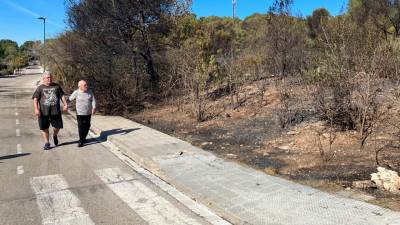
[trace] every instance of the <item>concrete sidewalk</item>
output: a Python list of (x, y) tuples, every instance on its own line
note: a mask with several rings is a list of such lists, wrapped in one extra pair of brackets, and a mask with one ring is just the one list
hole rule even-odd
[(94, 116), (92, 122), (92, 131), (106, 139), (118, 148), (124, 154), (128, 156), (142, 166), (198, 201), (206, 205), (222, 217), (226, 218), (234, 224), (303, 225), (400, 225), (400, 213), (363, 202), (334, 195), (276, 177), (270, 176), (262, 172), (231, 162), (226, 161), (176, 138), (167, 135), (142, 125), (121, 117), (103, 116)]

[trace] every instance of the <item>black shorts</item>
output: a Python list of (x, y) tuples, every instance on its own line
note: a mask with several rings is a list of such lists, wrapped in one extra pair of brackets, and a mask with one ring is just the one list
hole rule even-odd
[(50, 124), (55, 128), (61, 129), (63, 128), (63, 124), (62, 117), (61, 115), (42, 116), (42, 115), (38, 117), (38, 121), (40, 129), (41, 130), (45, 130), (49, 128)]

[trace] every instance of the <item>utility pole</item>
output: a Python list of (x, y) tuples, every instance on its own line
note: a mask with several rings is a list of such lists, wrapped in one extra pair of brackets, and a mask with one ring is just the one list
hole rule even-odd
[[(37, 19), (42, 20), (43, 20), (43, 53), (45, 50), (45, 46), (46, 38), (45, 34), (46, 30), (46, 18), (44, 17), (40, 17)], [(46, 70), (46, 67), (44, 58), (45, 52), (42, 57), (43, 57), (43, 74)]]
[(235, 18), (236, 16), (236, 0), (232, 0), (232, 17)]

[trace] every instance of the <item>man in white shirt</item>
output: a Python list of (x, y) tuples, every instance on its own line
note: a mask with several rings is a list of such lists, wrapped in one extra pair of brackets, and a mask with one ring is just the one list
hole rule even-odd
[(91, 115), (96, 114), (96, 103), (95, 98), (92, 91), (88, 88), (87, 81), (81, 80), (78, 84), (78, 89), (73, 92), (69, 99), (71, 101), (76, 100), (76, 109), (78, 125), (79, 133), (79, 142), (78, 147), (83, 147), (84, 144), (87, 143), (86, 137), (88, 134), (91, 124)]

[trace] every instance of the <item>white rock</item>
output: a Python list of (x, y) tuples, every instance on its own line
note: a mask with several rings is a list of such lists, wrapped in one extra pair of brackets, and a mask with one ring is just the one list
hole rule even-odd
[(325, 133), (321, 135), (323, 136), (323, 137), (328, 139), (329, 138), (333, 136), (335, 134)]
[(288, 145), (281, 145), (283, 146), (279, 146), (278, 148), (284, 150), (290, 150), (290, 146)]
[(203, 146), (205, 146), (209, 144), (208, 142), (204, 142), (200, 145)]
[(237, 155), (229, 153), (228, 155), (227, 153), (227, 157), (232, 158), (237, 158)]
[(376, 184), (379, 189), (394, 193), (400, 194), (400, 178), (397, 172), (383, 168), (384, 167), (379, 167), (377, 168), (378, 172), (376, 173), (371, 174), (371, 180)]

